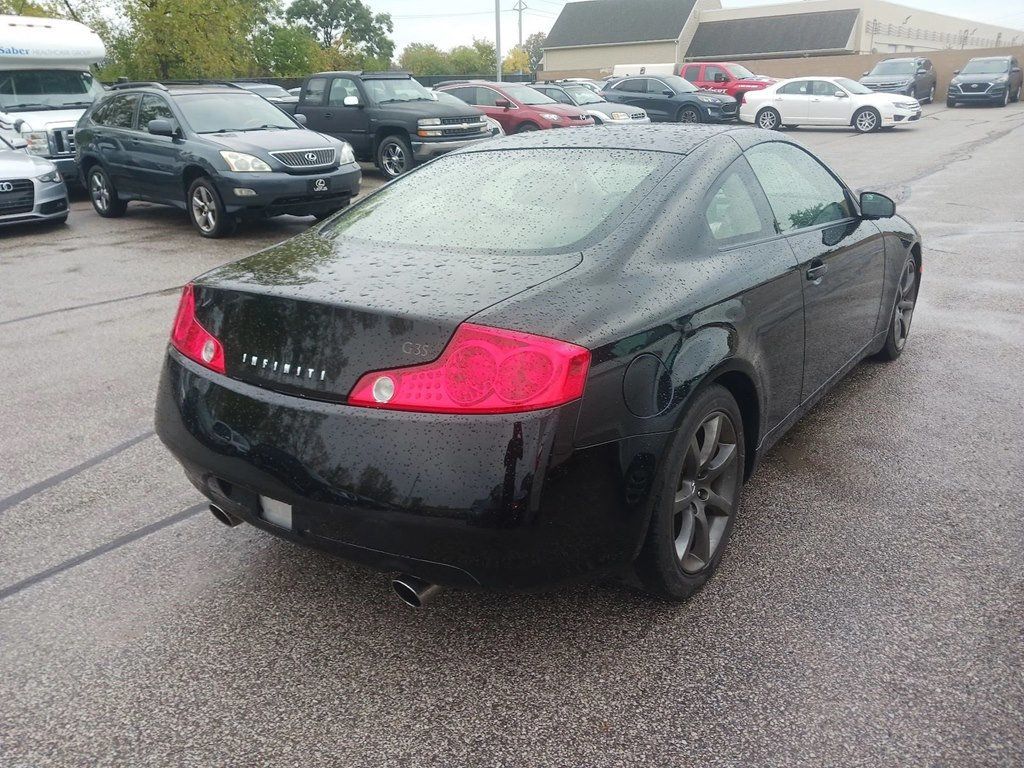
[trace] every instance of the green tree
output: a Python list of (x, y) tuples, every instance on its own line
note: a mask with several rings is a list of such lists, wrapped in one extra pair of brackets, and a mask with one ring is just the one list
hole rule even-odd
[(320, 69), (322, 53), (317, 41), (306, 28), (275, 23), (271, 23), (257, 34), (253, 42), (253, 68), (252, 75), (266, 75), (282, 77), (294, 77), (303, 76)]
[(546, 36), (542, 31), (529, 35), (523, 45), (529, 56), (530, 66), (530, 70), (536, 72), (540, 65), (543, 58), (543, 48), (546, 41)]
[(406, 46), (401, 55), (399, 62), (401, 68), (417, 75), (441, 75), (450, 73), (449, 55), (433, 44), (413, 43)]
[(459, 46), (452, 49), (448, 55), (450, 74), (461, 75), (492, 73), (496, 65), (496, 55), (494, 45), (486, 40), (475, 40), (471, 46)]
[(384, 13), (373, 14), (368, 7), (359, 0), (294, 0), (286, 12), (287, 19), (307, 26), (316, 37), (324, 49), (336, 47), (360, 52), (372, 58), (390, 60), (394, 50), (394, 42), (387, 36), (394, 31), (390, 14)]
[(518, 72), (527, 72), (531, 71), (530, 61), (528, 52), (524, 49), (517, 46), (512, 48), (503, 63), (503, 72), (510, 74)]

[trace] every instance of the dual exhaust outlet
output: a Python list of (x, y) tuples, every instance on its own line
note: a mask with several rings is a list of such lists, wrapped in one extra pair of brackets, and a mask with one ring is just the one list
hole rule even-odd
[[(392, 588), (398, 598), (407, 605), (414, 608), (422, 607), (442, 591), (442, 587), (410, 575), (400, 575), (391, 581)], [(244, 521), (214, 504), (209, 504), (209, 511), (219, 522), (228, 527), (236, 527)]]

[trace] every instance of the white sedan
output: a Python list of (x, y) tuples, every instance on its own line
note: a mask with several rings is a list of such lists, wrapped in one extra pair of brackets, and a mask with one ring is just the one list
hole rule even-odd
[(741, 121), (771, 130), (798, 125), (851, 126), (859, 132), (865, 133), (919, 120), (921, 116), (921, 105), (914, 98), (897, 94), (877, 93), (850, 79), (839, 77), (807, 77), (782, 81), (762, 90), (747, 92), (738, 114)]

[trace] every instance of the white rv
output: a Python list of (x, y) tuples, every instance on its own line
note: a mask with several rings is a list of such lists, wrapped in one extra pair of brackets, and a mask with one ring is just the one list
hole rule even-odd
[(52, 160), (67, 180), (77, 179), (74, 140), (74, 128), (81, 114), (104, 89), (89, 68), (105, 59), (106, 52), (101, 39), (87, 27), (74, 21), (0, 15), (0, 125), (16, 131), (28, 142), (27, 152)]
[(663, 64), (633, 64), (615, 65), (613, 69), (613, 77), (617, 78), (633, 76), (649, 75), (656, 76), (666, 76), (678, 74), (676, 65), (671, 63), (665, 63)]

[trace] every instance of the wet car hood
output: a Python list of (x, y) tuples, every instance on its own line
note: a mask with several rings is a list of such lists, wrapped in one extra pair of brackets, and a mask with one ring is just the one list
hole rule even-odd
[(896, 83), (911, 83), (915, 78), (915, 74), (910, 74), (904, 75), (870, 75), (860, 78), (859, 82), (863, 84)]
[(31, 155), (19, 150), (0, 149), (0, 179), (27, 178), (41, 175), (55, 170), (56, 166), (46, 159)]
[(733, 103), (737, 100), (731, 96), (713, 91), (707, 90), (699, 90), (691, 94), (684, 94), (689, 95), (707, 97), (713, 97), (718, 103)]
[(609, 102), (600, 102), (582, 105), (578, 108), (583, 111), (596, 112), (610, 117), (614, 113), (620, 113), (625, 112), (630, 114), (642, 112), (647, 113), (643, 108)]
[(206, 139), (227, 149), (251, 154), (255, 152), (326, 148), (340, 146), (339, 141), (310, 130), (302, 129), (280, 130), (243, 131), (218, 134), (200, 134)]
[(50, 130), (51, 129), (73, 127), (85, 111), (84, 107), (71, 109), (37, 110), (29, 110), (10, 112), (0, 111), (4, 121), (16, 127), (19, 132)]
[(992, 83), (996, 78), (1008, 75), (1008, 72), (1004, 71), (999, 73), (965, 74), (956, 75), (952, 82), (961, 84), (980, 83)]
[(464, 103), (454, 104), (448, 101), (418, 100), (419, 101), (378, 103), (376, 106), (391, 113), (407, 116), (410, 120), (436, 118), (479, 116), (483, 113), (474, 107)]

